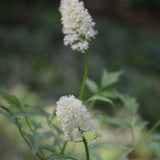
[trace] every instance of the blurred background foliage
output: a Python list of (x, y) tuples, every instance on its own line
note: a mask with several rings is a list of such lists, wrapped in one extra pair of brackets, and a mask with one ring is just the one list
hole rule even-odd
[[(84, 68), (84, 57), (78, 53), (74, 52), (68, 47), (64, 47), (63, 40), (62, 27), (60, 21), (60, 15), (58, 9), (59, 5), (59, 1), (51, 0), (2, 0), (0, 3), (0, 56), (0, 90), (14, 93), (25, 101), (32, 103), (45, 105), (51, 102), (55, 102), (60, 96), (68, 94), (73, 94), (77, 96), (79, 92)], [(99, 81), (103, 70), (105, 68), (109, 71), (114, 71), (123, 70), (124, 72), (119, 82), (116, 86), (121, 92), (130, 94), (136, 97), (141, 106), (139, 112), (143, 119), (150, 122), (149, 127), (153, 125), (159, 118), (160, 108), (160, 67), (159, 63), (160, 59), (160, 0), (86, 0), (85, 4), (89, 11), (96, 22), (96, 28), (99, 33), (91, 43), (89, 51), (90, 65), (89, 77), (97, 82)], [(114, 111), (109, 107), (107, 110), (103, 103), (100, 102), (101, 108), (105, 108), (105, 112), (110, 114)], [(4, 125), (1, 124), (0, 138), (7, 135), (3, 131)], [(1, 151), (5, 150), (4, 146), (2, 147), (0, 142), (0, 147)], [(30, 92), (34, 94), (31, 96), (27, 96)], [(87, 97), (90, 93), (85, 92)]]

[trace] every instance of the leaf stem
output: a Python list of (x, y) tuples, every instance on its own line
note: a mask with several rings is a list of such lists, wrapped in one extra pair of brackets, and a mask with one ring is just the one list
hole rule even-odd
[(136, 142), (135, 133), (135, 128), (134, 119), (134, 115), (135, 114), (131, 113), (131, 128), (132, 142), (134, 147)]
[(61, 151), (61, 154), (65, 154), (64, 153), (67, 143), (67, 141), (65, 141)]
[(147, 137), (151, 135), (160, 124), (160, 120), (158, 121), (157, 122), (154, 126), (153, 126), (149, 132), (144, 135), (145, 136), (141, 138), (137, 143), (138, 144), (135, 144), (133, 148), (130, 149), (126, 155), (128, 155), (134, 151), (138, 145), (140, 145)]
[(79, 100), (82, 100), (84, 92), (86, 81), (88, 74), (88, 53), (86, 50), (85, 55), (85, 70), (82, 83), (81, 88), (80, 95), (79, 96)]
[(85, 147), (86, 155), (86, 160), (89, 160), (89, 151), (88, 147), (87, 142), (84, 136), (83, 137), (83, 142)]
[[(20, 133), (20, 134), (24, 140), (28, 145), (31, 149), (31, 147), (30, 144), (24, 135), (19, 123), (17, 117), (16, 120), (15, 118), (18, 129)], [(44, 160), (43, 159), (37, 152), (36, 155), (40, 160)]]
[[(26, 117), (25, 116), (25, 120), (29, 128), (33, 135), (35, 133), (33, 128), (32, 127), (30, 123), (30, 120)], [(44, 154), (42, 150), (43, 149), (39, 149), (39, 151), (41, 154), (43, 158), (45, 158)]]
[(25, 120), (31, 132), (34, 134), (34, 131), (27, 117), (25, 117)]

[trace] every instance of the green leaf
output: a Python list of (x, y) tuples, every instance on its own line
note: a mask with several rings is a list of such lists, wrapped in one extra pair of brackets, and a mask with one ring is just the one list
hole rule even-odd
[(76, 160), (76, 159), (72, 157), (68, 157), (58, 153), (55, 153), (51, 155), (45, 160)]
[[(14, 124), (16, 125), (16, 121), (17, 115), (10, 113), (9, 112), (8, 120)], [(22, 128), (22, 123), (21, 126)]]
[(113, 105), (113, 102), (109, 99), (105, 97), (99, 95), (95, 95), (93, 96), (86, 101), (85, 104), (87, 104), (89, 102), (98, 100), (101, 101), (107, 102)]
[(42, 123), (39, 123), (34, 120), (30, 119), (31, 124), (36, 128), (34, 129), (39, 129), (43, 128), (41, 124)]
[(18, 116), (16, 117), (28, 117), (30, 115), (28, 113), (23, 110), (20, 110), (14, 114)]
[(62, 143), (64, 141), (59, 137), (55, 137), (54, 144), (52, 145), (56, 146)]
[(41, 136), (42, 135), (37, 134), (31, 135), (33, 134), (29, 134), (24, 132), (24, 134), (29, 142), (30, 145), (32, 149), (33, 154), (35, 155), (36, 154), (39, 147), (39, 143)]
[(61, 160), (66, 160), (64, 156), (65, 155), (63, 155), (56, 153), (54, 154), (53, 154), (46, 159), (47, 160), (56, 160), (54, 159)]
[(118, 96), (117, 95), (117, 91), (116, 91), (112, 89), (112, 90), (103, 91), (101, 94), (103, 96), (111, 98), (117, 98)]
[(127, 156), (125, 154), (121, 154), (117, 159), (118, 160), (128, 160)]
[(109, 73), (105, 70), (104, 69), (102, 76), (101, 83), (101, 87), (104, 88), (109, 86), (117, 82), (118, 81), (120, 76), (123, 72), (124, 71), (113, 72)]
[(95, 114), (95, 118), (96, 118), (102, 121), (102, 122), (109, 123), (111, 124), (120, 126), (124, 128), (131, 129), (131, 124), (129, 122), (119, 118), (115, 118), (102, 115), (98, 115), (100, 114), (96, 115)]
[(98, 91), (98, 86), (93, 80), (87, 79), (86, 82), (86, 84), (89, 89), (92, 93), (97, 93)]
[(143, 144), (145, 145), (146, 149), (147, 148), (150, 153), (154, 153), (157, 157), (159, 160), (160, 160), (160, 144), (156, 142), (149, 142), (151, 143), (148, 142)]
[(153, 141), (160, 141), (160, 134), (156, 133), (154, 134), (153, 134), (150, 136)]
[(93, 149), (90, 149), (90, 151), (91, 157), (95, 158), (97, 160), (102, 160), (101, 156), (99, 152)]
[(71, 157), (75, 159), (76, 160), (82, 160), (82, 157), (74, 153), (70, 152), (66, 154), (66, 157)]
[(2, 110), (0, 110), (0, 115), (1, 113), (4, 117), (8, 118), (10, 113), (6, 112)]
[(7, 112), (10, 112), (10, 110), (6, 107), (4, 105), (0, 104), (0, 108)]
[(27, 114), (33, 116), (31, 115), (38, 116), (42, 116), (49, 117), (49, 114), (42, 108), (44, 107), (32, 105), (26, 104), (25, 103), (24, 107), (27, 111), (28, 110)]
[(47, 145), (40, 145), (39, 148), (50, 151), (51, 152), (56, 152), (55, 148), (53, 146)]
[(49, 131), (42, 133), (42, 137), (45, 138), (49, 139), (55, 137), (54, 133), (50, 131)]
[(0, 112), (1, 114), (7, 118), (8, 118), (10, 114), (10, 110), (6, 107), (5, 106), (0, 104), (0, 110), (1, 108)]
[(127, 95), (125, 96), (119, 93), (118, 95), (120, 99), (121, 99), (124, 104), (124, 105), (128, 110), (134, 114), (136, 113), (139, 106), (139, 104), (137, 103), (135, 98), (133, 97), (131, 97)]
[(135, 124), (135, 126), (137, 126), (141, 128), (144, 128), (150, 123), (146, 121), (137, 121)]
[(95, 144), (94, 148), (95, 147), (103, 147), (112, 149), (117, 150), (121, 149), (122, 150), (126, 150), (130, 148), (122, 144), (114, 142), (102, 142), (100, 143)]
[(61, 134), (62, 136), (63, 132), (59, 127), (52, 123), (52, 126), (60, 136)]
[(4, 116), (10, 121), (15, 124), (16, 124), (15, 118), (16, 120), (17, 116), (17, 115), (12, 113), (9, 108), (5, 107), (5, 106), (0, 104), (0, 108), (4, 111), (0, 111), (1, 115), (2, 113), (3, 115)]
[(18, 109), (22, 108), (22, 106), (20, 102), (15, 96), (11, 95), (1, 92), (0, 93), (1, 98), (2, 98), (9, 104), (14, 107)]

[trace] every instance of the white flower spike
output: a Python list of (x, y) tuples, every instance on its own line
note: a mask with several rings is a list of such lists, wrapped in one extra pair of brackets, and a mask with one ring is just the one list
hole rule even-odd
[[(59, 121), (60, 121), (65, 135), (65, 139), (68, 140), (77, 141), (82, 140), (83, 136), (84, 136), (83, 133), (92, 131), (96, 133), (97, 135), (97, 131), (94, 127), (90, 122), (89, 120), (90, 116), (89, 113), (86, 108), (82, 103), (83, 102), (79, 100), (72, 95), (68, 96), (65, 96), (61, 97), (59, 101), (57, 103), (56, 113), (58, 120)], [(94, 137), (89, 139), (88, 143), (89, 145), (93, 145), (94, 140), (96, 137), (96, 136)], [(93, 138), (93, 142), (92, 140)]]
[(95, 23), (93, 22), (92, 18), (88, 12), (87, 8), (86, 10), (82, 1), (76, 0), (61, 0), (60, 7), (59, 9), (62, 17), (61, 19), (63, 26), (63, 32), (65, 35), (64, 40), (64, 44), (66, 45), (70, 45), (73, 50), (75, 50), (79, 51), (83, 53), (87, 50), (89, 46), (89, 40), (90, 42), (91, 38), (94, 38), (97, 33), (98, 32), (94, 30)]

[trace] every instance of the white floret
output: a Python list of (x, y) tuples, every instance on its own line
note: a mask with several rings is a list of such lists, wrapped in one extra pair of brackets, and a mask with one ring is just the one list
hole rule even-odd
[(59, 9), (62, 16), (61, 20), (63, 25), (63, 29), (62, 30), (65, 35), (64, 40), (64, 44), (66, 45), (70, 45), (73, 50), (77, 50), (82, 52), (83, 53), (87, 50), (89, 46), (89, 42), (97, 33), (98, 32), (94, 30), (95, 23), (93, 22), (92, 18), (88, 12), (87, 8), (86, 10), (82, 1), (76, 0), (61, 0), (60, 7)]
[(97, 134), (97, 130), (95, 130), (95, 128), (90, 122), (90, 117), (89, 113), (86, 108), (82, 103), (83, 102), (79, 100), (72, 95), (68, 96), (65, 96), (61, 97), (57, 103), (56, 113), (58, 120), (59, 122), (60, 120), (64, 133), (66, 141), (67, 140), (74, 140), (72, 141), (82, 140), (83, 136), (84, 136), (83, 133), (85, 132), (94, 131), (96, 135)]
[(95, 145), (96, 141), (96, 140), (91, 138), (87, 141), (88, 145), (88, 146), (93, 147)]

